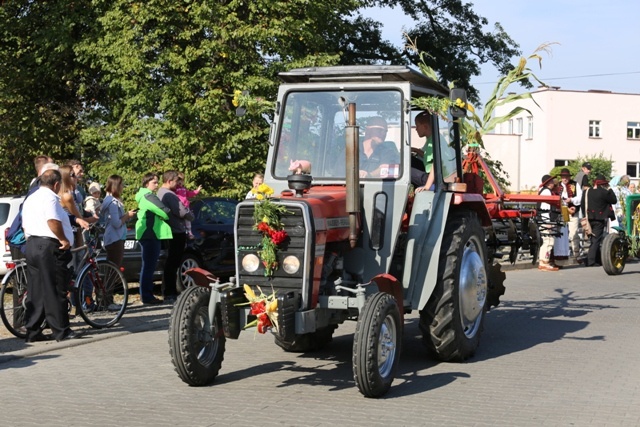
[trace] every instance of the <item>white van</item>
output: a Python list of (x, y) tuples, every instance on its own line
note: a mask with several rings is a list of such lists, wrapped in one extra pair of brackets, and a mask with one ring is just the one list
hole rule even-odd
[(6, 235), (8, 231), (19, 211), (20, 206), (24, 200), (24, 196), (0, 196), (0, 247), (2, 255), (0, 263), (0, 275), (4, 275), (7, 271), (5, 263), (10, 261), (12, 259), (9, 246), (6, 240)]

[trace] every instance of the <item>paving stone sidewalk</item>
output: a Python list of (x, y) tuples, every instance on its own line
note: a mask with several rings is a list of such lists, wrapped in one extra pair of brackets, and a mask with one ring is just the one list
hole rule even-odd
[(128, 306), (119, 323), (110, 328), (100, 329), (95, 329), (85, 324), (82, 318), (78, 316), (71, 320), (71, 328), (82, 333), (82, 338), (61, 342), (50, 341), (33, 343), (26, 343), (21, 339), (16, 338), (5, 329), (4, 325), (0, 324), (0, 364), (18, 358), (28, 357), (65, 347), (70, 347), (107, 339), (122, 335), (151, 330), (168, 328), (169, 321), (172, 305), (167, 304), (154, 306), (146, 306), (137, 301)]

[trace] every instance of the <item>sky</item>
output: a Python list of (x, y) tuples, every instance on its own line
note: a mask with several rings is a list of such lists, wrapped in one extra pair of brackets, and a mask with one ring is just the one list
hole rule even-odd
[[(519, 45), (523, 56), (529, 56), (544, 42), (555, 42), (551, 54), (542, 53), (542, 69), (534, 61), (529, 62), (529, 66), (538, 78), (549, 85), (568, 90), (607, 90), (615, 92), (640, 94), (640, 0), (611, 0), (607, 1), (581, 0), (472, 0), (474, 12), (488, 20), (491, 30), (496, 22), (500, 23), (508, 35)], [(366, 15), (383, 22), (383, 34), (386, 39), (399, 46), (403, 44), (402, 39), (403, 27), (412, 28), (412, 22), (398, 9), (368, 10)], [(471, 83), (478, 89), (483, 102), (489, 97), (495, 85), (499, 73), (492, 66), (483, 66), (481, 75), (473, 78)], [(514, 92), (523, 92), (522, 87), (512, 87)], [(513, 58), (512, 63), (516, 65), (518, 58)]]

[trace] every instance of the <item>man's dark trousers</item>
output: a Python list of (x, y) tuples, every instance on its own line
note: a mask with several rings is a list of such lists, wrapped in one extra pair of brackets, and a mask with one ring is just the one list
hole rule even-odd
[(45, 318), (53, 333), (53, 338), (59, 340), (69, 333), (69, 323), (67, 295), (70, 279), (70, 273), (67, 266), (71, 260), (71, 252), (60, 250), (60, 242), (56, 239), (45, 237), (30, 236), (26, 243), (27, 277), (28, 282), (27, 286), (29, 297), (26, 310), (26, 319), (27, 339), (33, 338), (41, 332), (41, 326)]
[(601, 264), (601, 251), (600, 246), (604, 237), (605, 221), (601, 220), (589, 219), (593, 234), (590, 240), (590, 246), (588, 251), (587, 260), (587, 266), (594, 266), (597, 264)]
[(184, 253), (187, 238), (185, 233), (176, 233), (174, 230), (172, 239), (168, 241), (168, 250), (164, 270), (162, 289), (163, 296), (164, 298), (177, 296), (177, 292), (176, 283), (178, 271), (182, 261), (182, 257)]

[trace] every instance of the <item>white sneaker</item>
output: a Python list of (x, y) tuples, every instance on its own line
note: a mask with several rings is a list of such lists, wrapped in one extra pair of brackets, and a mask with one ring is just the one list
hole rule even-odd
[(122, 306), (121, 304), (111, 303), (113, 304), (109, 304), (109, 305), (107, 308), (108, 311), (117, 311), (121, 310)]

